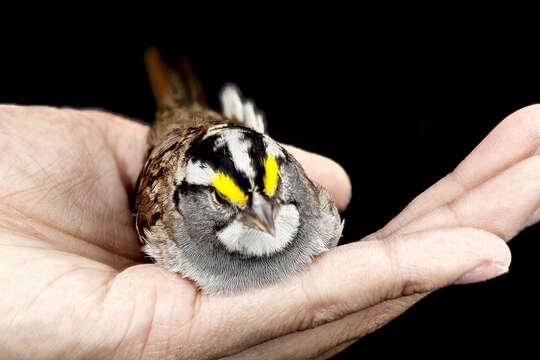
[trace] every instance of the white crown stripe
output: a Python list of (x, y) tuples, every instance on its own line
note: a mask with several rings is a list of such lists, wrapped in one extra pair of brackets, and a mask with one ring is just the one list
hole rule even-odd
[(249, 139), (245, 137), (242, 131), (232, 131), (223, 135), (225, 142), (227, 145), (232, 158), (232, 160), (237, 170), (243, 172), (248, 179), (254, 179), (256, 174), (255, 173), (249, 153), (252, 143)]
[(186, 174), (186, 182), (193, 185), (203, 185), (208, 186), (212, 184), (212, 179), (215, 175), (215, 171), (211, 167), (204, 163), (200, 161), (196, 160), (190, 160), (187, 165)]

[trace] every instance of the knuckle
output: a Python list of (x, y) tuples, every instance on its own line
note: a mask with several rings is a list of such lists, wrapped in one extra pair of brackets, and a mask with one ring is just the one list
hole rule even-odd
[(397, 299), (381, 303), (357, 313), (348, 318), (341, 330), (340, 337), (342, 339), (349, 339), (351, 340), (360, 338), (380, 328), (401, 314), (422, 297), (422, 295), (416, 295), (411, 297)]
[(383, 272), (382, 276), (380, 297), (377, 302), (385, 301), (415, 294), (428, 292), (436, 287), (429, 279), (424, 279), (421, 272), (409, 261), (405, 261), (404, 258), (409, 253), (409, 249), (408, 243), (414, 240), (419, 241), (423, 240), (410, 236), (395, 236), (381, 240), (382, 251), (385, 264), (384, 265), (387, 270)]
[(398, 297), (402, 293), (407, 272), (407, 270), (404, 266), (400, 257), (402, 244), (405, 239), (400, 236), (391, 236), (381, 240), (379, 243), (381, 248), (382, 260), (381, 269), (384, 269), (379, 272), (381, 277), (381, 293), (380, 295), (383, 300), (392, 299)]
[(343, 312), (339, 310), (336, 305), (330, 305), (328, 306), (320, 307), (312, 312), (309, 321), (309, 328), (314, 328), (328, 323), (334, 321), (343, 317)]
[(379, 242), (383, 258), (384, 264), (387, 268), (389, 273), (389, 278), (400, 273), (399, 269), (401, 268), (401, 261), (399, 256), (401, 246), (404, 239), (401, 235), (397, 235), (395, 236), (391, 236), (384, 238)]
[(341, 314), (335, 301), (327, 295), (325, 296), (320, 289), (316, 286), (317, 282), (313, 281), (309, 281), (306, 283), (302, 281), (301, 291), (305, 300), (304, 303), (304, 311), (300, 314), (300, 318), (298, 321), (300, 329), (309, 329), (314, 328), (335, 320), (341, 316)]

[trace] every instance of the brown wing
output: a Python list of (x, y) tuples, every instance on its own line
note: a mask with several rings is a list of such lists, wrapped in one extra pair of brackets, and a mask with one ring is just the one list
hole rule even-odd
[(169, 149), (165, 149), (163, 153), (159, 156), (151, 156), (151, 151), (144, 165), (137, 182), (135, 205), (136, 223), (137, 232), (142, 243), (144, 243), (144, 229), (150, 229), (161, 217), (165, 212), (162, 207), (169, 202), (160, 201), (159, 197), (164, 195), (167, 196), (168, 191), (162, 191), (167, 189), (169, 176), (165, 173), (170, 171), (170, 167), (166, 166), (167, 162), (172, 162), (175, 155), (175, 150), (179, 148), (181, 144), (180, 141), (175, 141)]

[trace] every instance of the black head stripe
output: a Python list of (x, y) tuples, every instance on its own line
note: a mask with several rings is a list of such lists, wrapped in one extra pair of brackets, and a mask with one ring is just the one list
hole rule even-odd
[(249, 137), (252, 143), (252, 145), (249, 151), (249, 155), (251, 159), (252, 165), (255, 170), (256, 175), (255, 182), (256, 186), (260, 189), (264, 189), (264, 184), (263, 180), (265, 173), (264, 163), (267, 155), (265, 145), (263, 141), (263, 135), (256, 132), (252, 131), (245, 135)]
[(245, 191), (249, 190), (250, 186), (250, 183), (245, 174), (238, 170), (235, 166), (229, 149), (226, 145), (222, 146), (217, 146), (221, 136), (222, 135), (218, 134), (203, 139), (189, 149), (187, 156), (191, 158), (208, 164), (216, 171), (220, 171), (232, 177), (235, 181), (237, 185)]
[[(260, 190), (264, 189), (265, 161), (268, 155), (263, 134), (257, 132), (243, 127), (233, 126), (228, 126), (221, 131), (207, 137), (202, 137), (196, 141), (190, 148), (186, 154), (188, 158), (208, 164), (215, 172), (220, 171), (230, 176), (242, 190), (248, 193), (252, 187), (252, 183)], [(230, 151), (238, 151), (238, 149), (230, 149), (231, 144), (227, 140), (227, 131), (237, 131), (241, 132), (239, 141), (248, 143), (247, 150), (250, 163), (249, 165), (253, 168), (255, 176), (253, 179), (248, 179), (247, 175), (238, 168), (245, 168), (246, 164), (239, 166), (233, 162), (233, 157)], [(279, 165), (284, 160), (280, 157), (277, 158)]]

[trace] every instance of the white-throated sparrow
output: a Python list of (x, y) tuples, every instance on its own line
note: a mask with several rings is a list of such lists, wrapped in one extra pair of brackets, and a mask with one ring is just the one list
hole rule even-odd
[(135, 205), (137, 230), (145, 252), (157, 263), (194, 281), (206, 293), (233, 292), (263, 285), (282, 279), (311, 262), (312, 257), (336, 245), (341, 235), (343, 225), (333, 200), (325, 189), (308, 179), (299, 163), (281, 146), (264, 133), (263, 118), (249, 101), (243, 103), (236, 87), (228, 86), (221, 93), (223, 116), (207, 108), (199, 83), (185, 61), (174, 67), (153, 47), (146, 54), (147, 71), (158, 106), (155, 123), (148, 134), (149, 153), (137, 183)]

